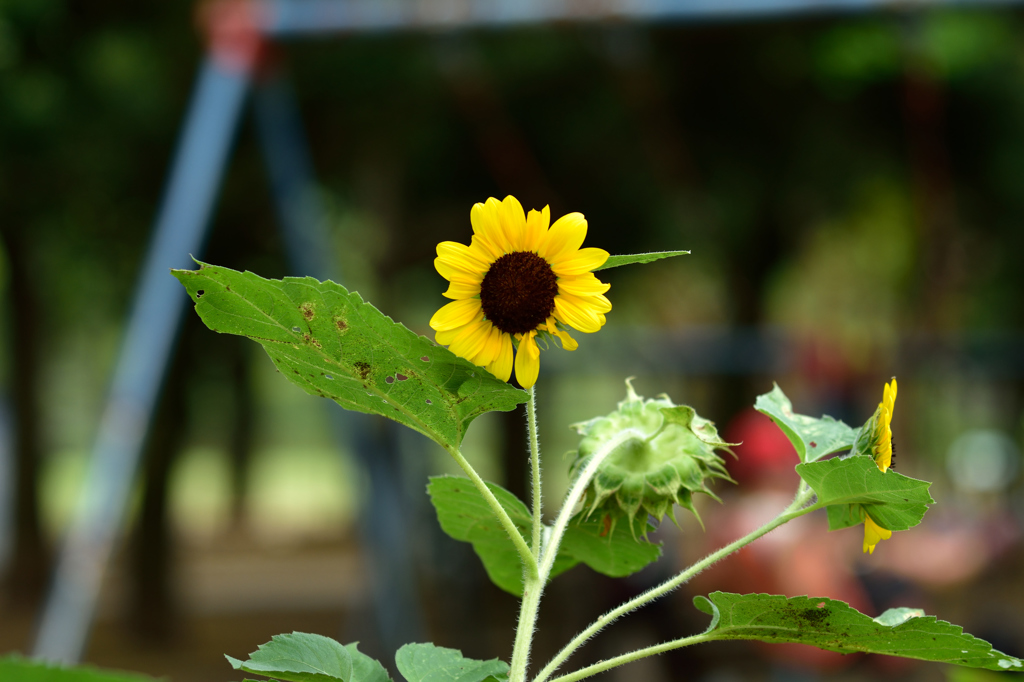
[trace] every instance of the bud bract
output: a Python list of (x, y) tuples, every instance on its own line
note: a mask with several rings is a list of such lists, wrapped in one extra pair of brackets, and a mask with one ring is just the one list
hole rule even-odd
[[(689, 406), (675, 404), (664, 394), (655, 399), (646, 399), (637, 395), (627, 379), (627, 398), (618, 404), (618, 409), (608, 415), (572, 425), (582, 437), (573, 466), (574, 470), (581, 470), (593, 456), (618, 441), (618, 445), (604, 458), (586, 491), (583, 510), (584, 518), (597, 514), (614, 524), (621, 518), (626, 517), (635, 536), (637, 527), (646, 534), (648, 514), (661, 521), (667, 513), (674, 523), (673, 505), (679, 504), (699, 517), (692, 503), (692, 493), (704, 493), (718, 500), (707, 484), (710, 479), (720, 478), (732, 481), (716, 449), (728, 450), (729, 445), (720, 438), (713, 422), (702, 418)], [(638, 519), (637, 515), (642, 509), (644, 514)]]

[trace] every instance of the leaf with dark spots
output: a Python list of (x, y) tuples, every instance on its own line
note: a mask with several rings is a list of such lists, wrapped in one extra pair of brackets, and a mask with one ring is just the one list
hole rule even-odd
[[(196, 311), (211, 330), (245, 336), (262, 344), (282, 374), (313, 395), (323, 392), (347, 409), (388, 416), (448, 447), (458, 447), (470, 423), (479, 415), (492, 410), (509, 411), (527, 400), (527, 394), (386, 317), (356, 294), (332, 282), (319, 282), (311, 278), (263, 279), (254, 274), (201, 264), (198, 271), (174, 270), (173, 274), (183, 283), (196, 305)], [(414, 374), (408, 368), (424, 357), (431, 361)]]
[(715, 592), (707, 596), (694, 597), (695, 607), (713, 617), (704, 635), (712, 640), (748, 640), (805, 644), (840, 653), (864, 652), (951, 663), (997, 671), (1024, 671), (1024, 661), (993, 649), (990, 643), (963, 632), (962, 628), (923, 614), (921, 610), (906, 608), (891, 609), (874, 619), (857, 611), (844, 602), (820, 597), (788, 597), (777, 595)]

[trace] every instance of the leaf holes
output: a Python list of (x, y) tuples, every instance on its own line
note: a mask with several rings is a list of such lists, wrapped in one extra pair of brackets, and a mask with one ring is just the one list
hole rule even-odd
[(427, 405), (431, 405), (433, 404), (431, 400), (430, 399), (426, 399), (426, 401), (425, 401)]
[(825, 603), (824, 601), (817, 603), (817, 608), (819, 608), (820, 609), (825, 607)]
[(475, 372), (470, 372), (470, 376), (471, 378), (475, 378)]
[(815, 441), (811, 441), (809, 444), (811, 448), (815, 448), (817, 447), (817, 443)]
[(204, 290), (201, 289), (196, 291), (196, 297), (197, 299), (201, 297), (205, 294), (205, 290)]
[(385, 380), (387, 384), (392, 384), (395, 382), (395, 378), (391, 376), (387, 376)]
[(430, 360), (429, 356), (423, 356), (419, 359), (424, 362), (429, 362)]
[(296, 326), (293, 326), (291, 329), (292, 332), (298, 333), (301, 331), (300, 327)]
[(402, 382), (408, 380), (408, 377), (404, 375), (399, 373), (400, 374), (396, 374), (396, 377), (399, 382)]
[(333, 380), (333, 376), (331, 375), (324, 375), (326, 379), (331, 380)]

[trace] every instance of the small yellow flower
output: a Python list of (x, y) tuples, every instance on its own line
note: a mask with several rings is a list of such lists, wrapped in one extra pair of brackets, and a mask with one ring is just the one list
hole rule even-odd
[(538, 377), (540, 349), (536, 340), (557, 337), (565, 350), (575, 350), (579, 345), (564, 329), (570, 327), (585, 333), (597, 332), (604, 324), (612, 305), (604, 295), (611, 286), (598, 280), (591, 270), (604, 264), (610, 254), (599, 248), (581, 248), (588, 228), (582, 213), (569, 213), (551, 224), (548, 206), (541, 211), (531, 210), (528, 217), (515, 197), (509, 196), (500, 202), (495, 197), (474, 205), (470, 216), (474, 234), (470, 246), (454, 242), (439, 243), (434, 267), (451, 285), (443, 295), (454, 300), (437, 311), (430, 321), (437, 342), (507, 382), (513, 369), (513, 339), (517, 348), (514, 361), (515, 374), (522, 387), (531, 388)]
[(894, 377), (891, 382), (884, 386), (883, 399), (878, 409), (875, 444), (873, 448), (873, 456), (876, 464), (883, 473), (891, 466), (893, 453), (891, 423), (897, 391), (897, 383)]
[(863, 552), (873, 554), (875, 547), (880, 541), (889, 539), (892, 535), (892, 531), (883, 528), (876, 524), (872, 518), (865, 511), (864, 526)]

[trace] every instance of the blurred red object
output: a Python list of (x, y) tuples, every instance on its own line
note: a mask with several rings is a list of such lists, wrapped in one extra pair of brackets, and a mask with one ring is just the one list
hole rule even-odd
[(795, 490), (799, 480), (794, 468), (799, 462), (795, 449), (786, 436), (770, 418), (751, 407), (738, 414), (725, 429), (725, 439), (729, 442), (740, 444), (733, 448), (738, 458), (727, 458), (727, 466), (730, 474), (740, 483), (777, 485)]

